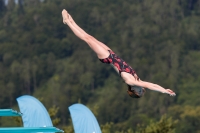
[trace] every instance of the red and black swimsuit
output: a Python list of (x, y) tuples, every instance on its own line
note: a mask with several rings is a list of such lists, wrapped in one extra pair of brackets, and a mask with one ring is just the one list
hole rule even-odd
[(121, 72), (126, 72), (132, 74), (134, 76), (135, 73), (136, 75), (136, 72), (122, 59), (118, 56), (112, 51), (109, 50), (110, 55), (106, 58), (104, 59), (99, 59), (102, 63), (111, 64), (111, 63), (118, 69), (120, 76), (121, 74)]

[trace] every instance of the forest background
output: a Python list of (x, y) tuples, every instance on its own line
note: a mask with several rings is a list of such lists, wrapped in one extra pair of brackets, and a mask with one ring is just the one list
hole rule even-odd
[[(95, 115), (104, 133), (109, 132), (119, 132), (123, 133), (140, 132), (163, 132), (191, 133), (200, 132), (200, 108), (199, 104), (200, 100), (199, 96), (200, 90), (200, 58), (200, 0), (134, 0), (39, 0), (20, 0), (16, 1), (10, 0), (0, 0), (0, 108), (11, 108), (18, 109), (16, 98), (25, 95), (31, 95), (41, 100), (47, 109), (55, 108), (58, 109), (55, 116), (57, 119), (56, 127), (64, 128), (66, 132), (73, 132), (68, 107), (73, 104), (79, 102), (85, 105), (91, 109)], [(137, 99), (130, 98), (126, 93), (127, 87), (113, 69), (108, 65), (100, 63), (95, 54), (84, 42), (77, 38), (67, 26), (63, 24), (61, 13), (62, 9), (67, 9), (77, 23), (87, 32), (110, 47), (129, 64), (134, 68), (141, 79), (147, 81), (159, 84), (176, 92), (177, 96), (173, 97), (156, 92), (147, 91), (143, 98)], [(10, 126), (17, 125), (14, 121), (4, 118), (0, 118), (0, 126)]]

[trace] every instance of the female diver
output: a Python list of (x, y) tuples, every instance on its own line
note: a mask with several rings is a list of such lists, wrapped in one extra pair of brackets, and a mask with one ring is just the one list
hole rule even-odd
[(89, 46), (97, 55), (97, 56), (101, 62), (106, 63), (112, 65), (124, 81), (128, 86), (128, 90), (127, 91), (129, 95), (130, 96), (134, 98), (139, 98), (143, 96), (145, 92), (145, 90), (144, 88), (156, 91), (163, 93), (169, 94), (170, 96), (174, 96), (176, 95), (173, 91), (169, 89), (165, 89), (159, 85), (144, 81), (143, 81), (139, 78), (134, 70), (123, 60), (118, 56), (107, 46), (101, 42), (96, 39), (92, 36), (88, 34), (82, 29), (77, 25), (69, 13), (64, 9), (62, 12), (63, 22), (63, 23), (68, 25), (69, 27), (77, 37), (86, 42)]

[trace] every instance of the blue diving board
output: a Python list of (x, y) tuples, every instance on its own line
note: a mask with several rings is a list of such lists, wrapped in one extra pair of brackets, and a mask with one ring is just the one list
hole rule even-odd
[(12, 109), (0, 109), (0, 116), (22, 116), (22, 113), (19, 112)]
[(59, 129), (55, 127), (10, 127), (8, 128), (0, 128), (0, 133), (24, 133), (39, 132), (64, 132), (64, 131)]

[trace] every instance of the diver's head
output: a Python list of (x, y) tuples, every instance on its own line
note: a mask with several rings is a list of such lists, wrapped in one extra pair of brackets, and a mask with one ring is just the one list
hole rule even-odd
[(145, 92), (145, 89), (143, 87), (137, 86), (132, 86), (128, 85), (128, 89), (127, 92), (129, 95), (130, 96), (133, 98), (139, 98), (143, 96)]

